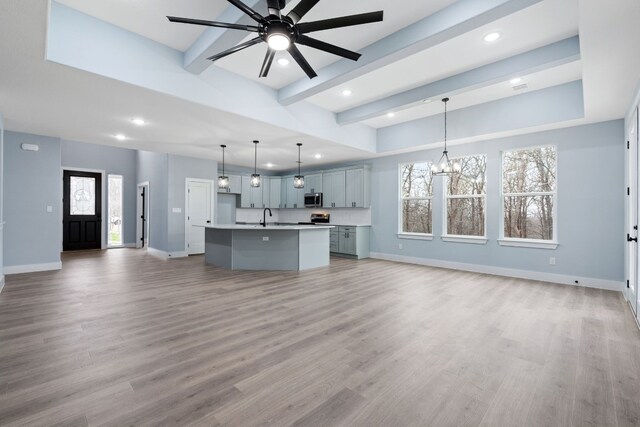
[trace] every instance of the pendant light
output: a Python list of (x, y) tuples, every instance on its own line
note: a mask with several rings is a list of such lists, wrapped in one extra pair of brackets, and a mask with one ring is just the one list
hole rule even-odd
[(437, 176), (449, 176), (457, 174), (461, 172), (460, 164), (456, 161), (452, 162), (449, 158), (447, 148), (447, 103), (449, 100), (449, 98), (445, 98), (441, 100), (445, 104), (444, 121), (444, 150), (442, 155), (437, 163), (432, 164), (431, 169), (432, 175)]
[(302, 176), (300, 171), (301, 159), (300, 154), (302, 143), (297, 143), (298, 149), (298, 173), (299, 174), (294, 177), (294, 188), (300, 189), (304, 188), (305, 181), (304, 180), (304, 176)]
[(223, 174), (218, 177), (218, 188), (221, 189), (228, 189), (229, 187), (229, 177), (225, 175), (225, 151), (226, 145), (221, 145), (222, 151), (223, 151), (222, 168), (222, 173)]
[(256, 188), (260, 187), (261, 183), (261, 179), (260, 174), (257, 173), (257, 146), (259, 142), (259, 141), (255, 140), (253, 141), (254, 145), (254, 172), (251, 176), (251, 178), (250, 183), (251, 187)]

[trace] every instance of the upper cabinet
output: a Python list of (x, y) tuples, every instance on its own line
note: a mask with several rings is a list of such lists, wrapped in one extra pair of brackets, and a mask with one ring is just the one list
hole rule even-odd
[(360, 168), (346, 170), (346, 207), (351, 208), (366, 208), (370, 207), (371, 179), (370, 167), (364, 167)]
[[(251, 177), (248, 175), (243, 175), (241, 180), (242, 184), (241, 201), (241, 208), (263, 208), (263, 186), (257, 187), (251, 187), (250, 182)], [(262, 181), (264, 182), (265, 177), (262, 177)]]
[(342, 208), (346, 207), (346, 171), (344, 170), (327, 172), (323, 173), (323, 208)]
[[(269, 178), (270, 183), (268, 207), (272, 209), (278, 209), (283, 207), (281, 200), (281, 195), (282, 179), (279, 177), (273, 177)], [(265, 193), (263, 192), (263, 198)]]
[(226, 189), (222, 189), (218, 188), (218, 193), (222, 193), (241, 194), (242, 190), (242, 179), (240, 175), (235, 175), (227, 174), (229, 181), (229, 187)]
[(281, 194), (283, 199), (281, 202), (284, 208), (291, 209), (300, 208), (304, 208), (304, 197), (305, 189), (299, 189), (294, 187), (294, 177), (292, 176), (282, 177), (282, 189)]
[(323, 193), (323, 176), (322, 172), (317, 174), (311, 174), (305, 176), (305, 182), (304, 193)]

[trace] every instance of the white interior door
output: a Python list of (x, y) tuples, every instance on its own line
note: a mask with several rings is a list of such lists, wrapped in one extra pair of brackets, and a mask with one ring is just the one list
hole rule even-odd
[(638, 246), (638, 214), (640, 207), (639, 202), (638, 191), (640, 187), (638, 168), (640, 163), (640, 153), (638, 141), (638, 111), (629, 130), (628, 164), (629, 178), (629, 188), (628, 195), (629, 199), (628, 208), (627, 239), (627, 275), (628, 281), (627, 297), (633, 311), (637, 316), (638, 300), (638, 263), (639, 259)]
[(205, 245), (205, 231), (203, 227), (212, 223), (213, 214), (212, 209), (212, 193), (213, 187), (211, 182), (203, 181), (189, 180), (187, 183), (187, 225), (186, 229), (187, 239), (187, 251), (189, 255), (204, 253)]

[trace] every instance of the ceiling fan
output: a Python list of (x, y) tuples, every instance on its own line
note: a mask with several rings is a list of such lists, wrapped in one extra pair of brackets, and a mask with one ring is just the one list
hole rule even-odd
[(168, 16), (169, 21), (173, 22), (241, 30), (257, 33), (256, 37), (229, 49), (208, 58), (209, 60), (214, 61), (264, 41), (269, 45), (260, 73), (260, 77), (267, 77), (277, 51), (287, 50), (309, 78), (315, 78), (317, 74), (301, 53), (296, 44), (304, 45), (355, 61), (359, 59), (361, 54), (310, 37), (305, 34), (319, 31), (383, 21), (383, 11), (372, 12), (303, 23), (298, 22), (321, 0), (301, 0), (286, 16), (281, 13), (286, 4), (286, 0), (267, 0), (268, 16), (262, 16), (254, 10), (239, 0), (227, 0), (258, 23), (255, 25), (246, 25), (213, 21)]

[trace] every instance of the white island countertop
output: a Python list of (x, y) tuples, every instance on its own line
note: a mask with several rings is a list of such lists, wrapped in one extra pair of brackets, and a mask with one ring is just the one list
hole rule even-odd
[(281, 231), (302, 230), (325, 229), (330, 229), (336, 227), (329, 225), (269, 225), (268, 223), (266, 227), (263, 227), (262, 225), (242, 224), (223, 224), (219, 225), (207, 225), (203, 227), (211, 229), (228, 230), (258, 230)]

